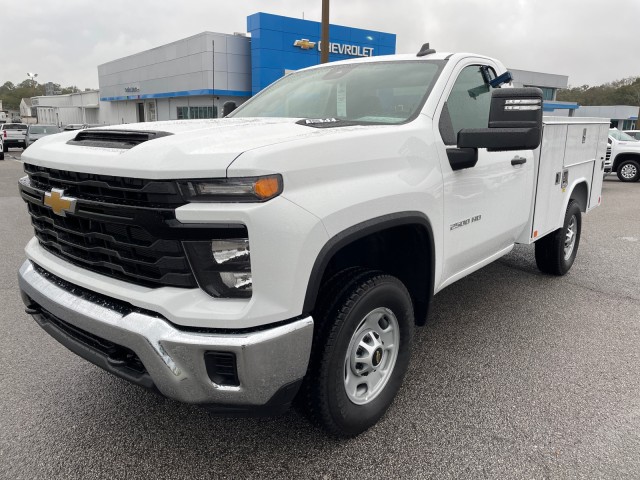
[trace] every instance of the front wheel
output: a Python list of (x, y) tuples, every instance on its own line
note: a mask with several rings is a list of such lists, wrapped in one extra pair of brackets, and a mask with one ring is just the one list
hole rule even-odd
[(579, 205), (573, 200), (571, 200), (566, 211), (563, 227), (547, 235), (539, 240), (535, 244), (535, 254), (536, 264), (541, 272), (560, 276), (567, 273), (573, 265), (579, 246), (581, 231), (581, 211)]
[(356, 271), (350, 270), (340, 279), (334, 281), (332, 291), (323, 295), (315, 316), (318, 323), (304, 391), (306, 408), (312, 419), (336, 436), (351, 437), (359, 434), (371, 427), (382, 417), (393, 401), (400, 387), (409, 363), (411, 343), (414, 325), (413, 309), (411, 299), (403, 283), (393, 276), (369, 271)]
[(621, 182), (634, 182), (640, 180), (640, 163), (635, 160), (625, 160), (618, 165), (617, 170), (617, 175)]

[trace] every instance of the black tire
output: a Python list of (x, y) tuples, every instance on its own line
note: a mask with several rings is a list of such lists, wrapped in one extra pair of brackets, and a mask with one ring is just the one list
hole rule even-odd
[(8, 152), (9, 148), (8, 145), (4, 144), (3, 145), (3, 153), (4, 153)]
[(2, 152), (0, 152), (0, 160), (4, 160), (4, 151)]
[(617, 175), (620, 181), (625, 182), (634, 182), (640, 180), (640, 163), (636, 160), (624, 160), (616, 167)]
[[(315, 312), (316, 328), (309, 366), (301, 394), (304, 402), (304, 408), (313, 421), (335, 436), (346, 437), (356, 436), (372, 426), (382, 417), (393, 401), (400, 387), (408, 366), (414, 326), (413, 306), (407, 289), (397, 278), (378, 272), (355, 268), (341, 272), (324, 285)], [(388, 367), (388, 373), (380, 374), (385, 380), (379, 383), (379, 389), (373, 397), (362, 404), (355, 404), (346, 392), (345, 378), (349, 352), (355, 352), (358, 342), (354, 342), (354, 333), (362, 331), (364, 319), (372, 318), (370, 314), (381, 309), (392, 312), (397, 330), (397, 344), (395, 349), (381, 349), (376, 363), (372, 359), (372, 367), (379, 367), (382, 373), (385, 363)], [(383, 317), (377, 322), (387, 322)], [(392, 358), (396, 355), (394, 364)]]
[[(536, 263), (540, 271), (544, 273), (561, 276), (567, 273), (573, 265), (578, 250), (581, 233), (581, 211), (577, 202), (571, 200), (568, 205), (565, 216), (563, 227), (547, 235), (539, 240), (535, 244), (535, 255)], [(573, 218), (576, 226), (572, 229), (575, 237), (570, 252), (566, 251), (569, 228)]]

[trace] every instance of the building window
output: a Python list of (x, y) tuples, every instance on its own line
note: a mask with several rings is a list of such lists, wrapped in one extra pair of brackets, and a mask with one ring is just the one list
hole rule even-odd
[(541, 89), (543, 94), (543, 99), (551, 101), (555, 100), (555, 93), (556, 89), (555, 88), (545, 87), (535, 87)]
[(217, 118), (217, 107), (209, 106), (203, 106), (189, 107), (183, 106), (185, 107), (177, 107), (177, 119), (200, 119)]

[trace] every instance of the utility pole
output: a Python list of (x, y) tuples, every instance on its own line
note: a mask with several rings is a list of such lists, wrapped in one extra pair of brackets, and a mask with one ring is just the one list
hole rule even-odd
[(322, 0), (322, 13), (321, 36), (321, 63), (328, 63), (329, 59), (329, 6), (330, 0)]

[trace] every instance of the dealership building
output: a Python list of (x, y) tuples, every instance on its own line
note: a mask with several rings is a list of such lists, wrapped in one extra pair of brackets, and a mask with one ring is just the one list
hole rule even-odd
[[(113, 124), (147, 121), (221, 117), (225, 103), (232, 102), (239, 105), (286, 73), (320, 63), (321, 41), (321, 23), (263, 13), (256, 13), (247, 18), (247, 33), (230, 34), (205, 32), (165, 45), (103, 64), (98, 67), (100, 99), (100, 123)], [(395, 54), (396, 34), (334, 25), (330, 25), (329, 61), (360, 57)]]

